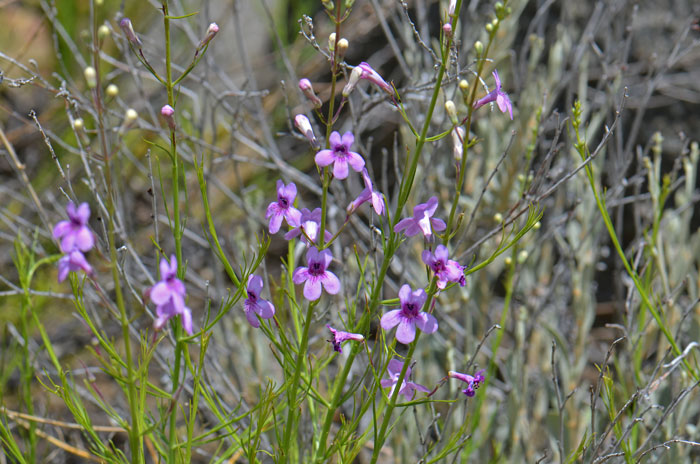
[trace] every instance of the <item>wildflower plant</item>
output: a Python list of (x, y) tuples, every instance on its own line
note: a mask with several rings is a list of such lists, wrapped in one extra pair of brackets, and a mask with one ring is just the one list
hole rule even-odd
[[(594, 106), (585, 100), (591, 82), (582, 68), (567, 79), (558, 74), (585, 60), (603, 59), (597, 25), (623, 15), (595, 14), (578, 49), (570, 29), (560, 28), (547, 58), (540, 36), (551, 3), (544, 3), (533, 17), (526, 48), (511, 51), (529, 13), (522, 3), (502, 1), (468, 11), (463, 0), (426, 2), (440, 17), (415, 10), (405, 2), (371, 2), (375, 15), (361, 13), (355, 0), (321, 0), (299, 20), (301, 46), (276, 37), (280, 63), (252, 59), (238, 1), (230, 23), (222, 17), (211, 23), (209, 1), (197, 12), (186, 11), (192, 5), (159, 1), (157, 29), (145, 14), (125, 17), (112, 4), (91, 1), (83, 44), (47, 12), (59, 45), (76, 56), (60, 61), (64, 76), (57, 80), (0, 52), (0, 58), (27, 75), (21, 78), (0, 76), (13, 89), (27, 86), (49, 92), (66, 126), (45, 130), (47, 118), (30, 114), (58, 181), (34, 191), (43, 179), (16, 155), (12, 138), (0, 127), (0, 140), (23, 196), (3, 187), (10, 198), (2, 223), (10, 223), (10, 210), (32, 207), (31, 220), (20, 220), (0, 236), (14, 238), (14, 277), (0, 269), (2, 292), (18, 315), (7, 327), (16, 341), (2, 345), (0, 441), (12, 462), (42, 462), (71, 452), (81, 459), (113, 463), (248, 462), (252, 463), (552, 461), (569, 462), (640, 461), (675, 446), (674, 462), (691, 462), (699, 442), (697, 423), (697, 258), (672, 246), (674, 239), (697, 249), (698, 231), (692, 232), (700, 148), (688, 141), (675, 169), (663, 176), (663, 137), (655, 136), (648, 149), (625, 147), (620, 119), (627, 97), (617, 78), (599, 77)], [(595, 279), (614, 259), (615, 320), (602, 326), (595, 316), (600, 307)], [(45, 308), (72, 308), (73, 345), (64, 345)], [(637, 151), (640, 172), (628, 178), (606, 168)], [(80, 430), (80, 447), (61, 442), (45, 424)], [(238, 46), (242, 76), (228, 76), (229, 43)], [(627, 72), (626, 55), (599, 64), (606, 73)], [(635, 240), (628, 242), (624, 208), (635, 203)], [(553, 105), (574, 95), (581, 97), (561, 120)], [(362, 21), (388, 36), (382, 51), (370, 37)], [(680, 60), (678, 46), (659, 75)], [(60, 408), (67, 420), (42, 419)], [(629, 24), (603, 29), (634, 34)], [(268, 79), (278, 63), (285, 79)], [(147, 7), (126, 1), (127, 12)], [(547, 61), (547, 77), (535, 73)]]

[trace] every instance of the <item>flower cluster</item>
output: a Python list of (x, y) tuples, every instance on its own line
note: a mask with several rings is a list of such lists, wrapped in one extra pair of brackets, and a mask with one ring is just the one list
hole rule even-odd
[(156, 319), (153, 327), (157, 330), (162, 329), (167, 321), (171, 318), (177, 315), (181, 315), (181, 323), (184, 330), (191, 336), (193, 332), (191, 310), (185, 304), (186, 290), (184, 284), (177, 276), (177, 271), (178, 265), (176, 257), (172, 255), (169, 262), (163, 257), (160, 262), (160, 268), (161, 280), (148, 290), (147, 296), (156, 306)]
[(83, 253), (92, 249), (95, 243), (94, 236), (87, 225), (90, 217), (90, 209), (88, 203), (82, 203), (77, 208), (73, 202), (69, 202), (66, 208), (66, 212), (69, 219), (60, 222), (56, 224), (53, 230), (53, 238), (60, 241), (60, 247), (64, 255), (58, 262), (58, 281), (61, 282), (66, 279), (69, 273), (82, 270), (88, 275), (92, 275), (93, 270), (87, 261)]

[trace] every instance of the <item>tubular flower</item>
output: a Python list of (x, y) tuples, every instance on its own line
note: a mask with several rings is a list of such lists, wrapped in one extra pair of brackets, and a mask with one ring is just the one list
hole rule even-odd
[[(300, 235), (301, 235), (303, 241), (309, 246), (313, 243), (317, 242), (318, 233), (320, 229), (321, 217), (322, 212), (320, 208), (316, 208), (312, 211), (310, 211), (306, 208), (301, 208), (301, 215), (300, 224), (292, 229), (284, 235), (285, 240), (290, 240)], [(332, 234), (327, 230), (325, 230), (324, 238), (327, 242), (332, 238)]]
[(326, 270), (332, 259), (332, 254), (326, 249), (320, 252), (314, 247), (310, 247), (307, 252), (307, 267), (300, 267), (295, 270), (293, 274), (292, 279), (295, 284), (300, 284), (305, 281), (303, 292), (304, 297), (311, 302), (320, 298), (323, 286), (328, 293), (333, 295), (338, 293), (340, 289), (340, 282), (337, 276), (331, 272)]
[(504, 113), (508, 112), (511, 120), (513, 119), (512, 104), (507, 94), (501, 90), (501, 83), (497, 71), (493, 71), (493, 75), (496, 84), (496, 88), (490, 92), (484, 97), (476, 101), (473, 106), (475, 110), (488, 103), (496, 102), (500, 111)]
[(394, 91), (393, 87), (384, 80), (379, 73), (372, 68), (368, 63), (362, 61), (358, 67), (363, 71), (359, 78), (363, 79), (368, 80), (379, 87), (393, 97)]
[[(383, 379), (380, 383), (383, 388), (391, 388), (388, 396), (391, 397), (397, 384), (404, 363), (396, 359), (392, 359), (388, 365), (387, 370), (389, 377), (388, 379)], [(398, 394), (404, 395), (406, 401), (410, 401), (414, 394), (415, 389), (429, 394), (430, 390), (424, 386), (410, 381), (405, 380), (410, 377), (411, 371), (410, 365), (407, 369)]]
[(171, 255), (169, 264), (165, 258), (161, 258), (160, 265), (161, 280), (148, 290), (148, 295), (151, 301), (156, 304), (156, 313), (157, 317), (154, 326), (156, 330), (160, 330), (169, 319), (177, 315), (181, 315), (181, 323), (184, 330), (191, 336), (193, 332), (191, 310), (185, 306), (185, 302), (186, 290), (184, 284), (177, 276), (177, 260), (175, 256)]
[(73, 202), (69, 202), (66, 209), (69, 220), (60, 221), (53, 229), (53, 236), (56, 240), (60, 240), (61, 250), (65, 253), (69, 253), (76, 249), (85, 252), (90, 250), (94, 245), (94, 236), (87, 225), (90, 215), (90, 209), (88, 203), (81, 203), (77, 208)]
[(251, 326), (255, 328), (260, 327), (260, 323), (256, 316), (256, 314), (264, 319), (269, 319), (273, 317), (275, 313), (275, 309), (273, 304), (270, 301), (260, 298), (260, 293), (263, 287), (263, 281), (261, 277), (256, 275), (250, 275), (248, 279), (247, 288), (247, 299), (244, 300), (244, 308), (246, 317)]
[(58, 262), (58, 283), (64, 281), (70, 272), (75, 272), (82, 269), (88, 276), (92, 275), (93, 270), (80, 250), (74, 249), (74, 250), (64, 255)]
[(432, 230), (441, 231), (445, 229), (446, 225), (444, 221), (432, 217), (437, 208), (438, 202), (437, 197), (433, 196), (426, 203), (415, 205), (413, 217), (403, 219), (396, 224), (394, 228), (394, 232), (404, 231), (405, 235), (409, 236), (413, 236), (421, 232), (427, 238), (432, 235)]
[(334, 351), (342, 354), (341, 344), (348, 340), (352, 340), (361, 342), (364, 341), (364, 337), (360, 334), (353, 333), (337, 330), (327, 324), (326, 327), (330, 330), (332, 335), (332, 339), (327, 341), (333, 345)]
[(441, 290), (445, 288), (448, 282), (452, 282), (459, 283), (462, 287), (466, 283), (463, 268), (458, 262), (448, 259), (448, 249), (443, 245), (438, 245), (434, 254), (427, 250), (422, 251), (422, 260), (435, 274), (438, 279), (437, 286)]
[(412, 291), (410, 285), (404, 284), (399, 291), (400, 309), (392, 310), (383, 315), (380, 322), (383, 329), (387, 331), (397, 326), (396, 338), (400, 343), (407, 344), (411, 343), (415, 338), (417, 325), (424, 333), (432, 333), (436, 331), (438, 327), (437, 319), (431, 314), (421, 311), (421, 309), (426, 300), (427, 296), (424, 290), (420, 287), (417, 291)]
[(350, 151), (350, 148), (354, 142), (354, 137), (352, 133), (348, 131), (341, 137), (338, 131), (333, 131), (330, 136), (330, 143), (331, 149), (325, 149), (318, 152), (315, 157), (315, 161), (319, 167), (326, 167), (333, 163), (333, 175), (339, 179), (345, 179), (348, 174), (348, 164), (357, 172), (361, 171), (365, 165), (365, 161), (358, 153)]
[(318, 143), (309, 120), (305, 115), (301, 114), (297, 114), (294, 119), (295, 125), (299, 132), (303, 134), (314, 148), (318, 148)]
[(485, 378), (483, 374), (485, 370), (478, 370), (474, 376), (453, 371), (448, 371), (448, 377), (455, 378), (467, 383), (467, 388), (461, 391), (467, 396), (472, 398), (475, 394), (475, 390), (484, 382)]
[(347, 210), (348, 215), (352, 213), (364, 203), (371, 200), (372, 206), (378, 215), (382, 215), (384, 211), (384, 206), (383, 195), (374, 189), (372, 182), (366, 169), (362, 169), (362, 175), (365, 186), (365, 189), (361, 192), (359, 196), (348, 205)]
[(269, 227), (269, 232), (272, 234), (278, 233), (281, 225), (284, 218), (291, 227), (296, 227), (300, 224), (301, 215), (300, 211), (293, 206), (297, 191), (296, 185), (291, 181), (286, 187), (282, 180), (277, 180), (277, 201), (269, 203), (266, 213), (266, 219), (270, 218)]

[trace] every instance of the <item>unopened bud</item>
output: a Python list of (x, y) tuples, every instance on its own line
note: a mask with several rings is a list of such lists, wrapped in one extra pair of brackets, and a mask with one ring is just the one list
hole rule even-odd
[(461, 161), (463, 154), (463, 143), (466, 133), (465, 128), (461, 126), (458, 126), (453, 129), (452, 133), (453, 149), (453, 156), (456, 161)]
[(491, 33), (493, 31), (493, 27), (491, 23), (487, 23), (485, 26), (485, 30), (489, 33)]
[(129, 125), (133, 124), (138, 118), (138, 113), (132, 108), (128, 108), (125, 113), (124, 124), (128, 126)]
[(522, 263), (521, 264), (526, 261), (529, 255), (527, 251), (525, 250), (521, 250), (523, 251), (520, 251), (517, 257), (517, 258), (518, 263)]
[(477, 56), (481, 56), (482, 55), (484, 50), (484, 46), (482, 42), (478, 40), (474, 43), (474, 48), (477, 55)]
[(330, 11), (333, 11), (335, 6), (334, 1), (332, 0), (322, 0), (322, 3), (325, 8)]
[(318, 96), (317, 96), (314, 91), (311, 83), (308, 79), (304, 78), (300, 80), (298, 85), (300, 90), (302, 91), (309, 101), (313, 104), (314, 108), (318, 109), (322, 106), (322, 102)]
[(198, 50), (202, 49), (209, 44), (209, 43), (216, 35), (219, 31), (219, 26), (215, 23), (211, 23), (208, 27), (206, 34), (198, 46)]
[(328, 48), (330, 52), (333, 52), (335, 48), (336, 42), (336, 36), (335, 32), (334, 32), (330, 34), (328, 40)]
[(457, 1), (455, 0), (450, 0), (450, 2), (448, 6), (448, 14), (449, 16), (453, 16), (455, 13), (456, 5)]
[(449, 23), (445, 23), (442, 28), (443, 32), (445, 35), (448, 38), (452, 36), (452, 25)]
[(512, 265), (512, 258), (509, 256), (505, 258), (504, 262), (506, 266), (508, 266)]
[(500, 22), (498, 18), (494, 18), (491, 23), (492, 24), (494, 28), (497, 28)]
[(469, 89), (469, 84), (467, 81), (467, 80), (462, 79), (459, 83), (459, 87), (461, 91), (466, 93)]
[(140, 47), (142, 43), (136, 34), (134, 30), (131, 22), (129, 18), (123, 18), (120, 22), (120, 26), (131, 45), (138, 47)]
[(541, 223), (542, 222), (538, 221), (533, 225), (533, 229), (535, 230), (539, 230), (541, 227)]
[(73, 127), (74, 129), (79, 131), (83, 129), (84, 127), (84, 122), (82, 118), (77, 118), (73, 120)]
[(161, 115), (163, 116), (171, 130), (174, 131), (176, 127), (174, 116), (175, 111), (174, 108), (166, 104), (161, 109)]
[(108, 26), (103, 24), (98, 29), (97, 33), (98, 37), (100, 40), (104, 40), (106, 38), (110, 35), (110, 30)]
[(346, 9), (351, 9), (353, 6), (356, 0), (346, 0), (345, 5)]
[(343, 38), (342, 38), (338, 41), (337, 46), (337, 55), (338, 61), (342, 61), (349, 46), (349, 43), (347, 39)]
[(95, 68), (89, 66), (84, 69), (84, 77), (86, 81), (87, 85), (89, 89), (93, 89), (96, 87), (97, 83), (97, 77)]
[(501, 213), (495, 213), (493, 217), (494, 222), (500, 223), (503, 221), (503, 217)]
[(317, 141), (311, 125), (309, 120), (304, 114), (299, 114), (295, 116), (294, 120), (296, 128), (304, 135), (311, 144), (315, 147), (317, 146)]
[(106, 95), (112, 98), (116, 97), (118, 95), (119, 91), (118, 87), (114, 84), (109, 84), (106, 89)]
[(362, 69), (359, 67), (355, 67), (351, 72), (350, 77), (347, 83), (344, 87), (342, 91), (342, 95), (347, 98), (352, 91), (360, 80), (362, 73)]
[(445, 104), (445, 110), (453, 125), (457, 125), (459, 122), (455, 105), (453, 101), (449, 100), (447, 100)]

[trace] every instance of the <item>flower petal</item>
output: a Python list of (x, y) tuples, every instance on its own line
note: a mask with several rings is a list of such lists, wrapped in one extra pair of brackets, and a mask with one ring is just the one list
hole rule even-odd
[(70, 221), (63, 220), (59, 222), (54, 226), (53, 233), (53, 239), (59, 239), (70, 232), (72, 225)]
[(349, 152), (347, 156), (347, 161), (355, 172), (361, 172), (365, 165), (365, 162), (361, 155), (355, 152)]
[(320, 298), (322, 290), (322, 286), (320, 280), (311, 276), (306, 282), (304, 286), (303, 293), (305, 298), (310, 301), (314, 301)]
[(396, 339), (401, 343), (406, 344), (410, 344), (415, 338), (416, 329), (414, 320), (407, 320), (403, 319), (399, 324), (396, 333)]
[(89, 221), (90, 213), (90, 208), (88, 203), (84, 202), (79, 205), (76, 211), (76, 218), (81, 224), (85, 225)]
[(150, 295), (151, 300), (157, 305), (162, 305), (168, 302), (171, 296), (171, 290), (163, 280), (154, 285), (151, 290)]
[(334, 162), (336, 158), (334, 152), (331, 150), (325, 149), (318, 152), (315, 156), (315, 161), (317, 165), (321, 167), (325, 167), (329, 165)]
[(269, 226), (269, 233), (272, 234), (276, 234), (279, 230), (281, 226), (284, 215), (279, 213), (275, 213), (270, 219)]
[(342, 143), (348, 151), (354, 142), (354, 135), (349, 131), (348, 131), (343, 134), (342, 139)]
[(255, 312), (248, 308), (245, 308), (245, 314), (248, 321), (251, 326), (255, 328), (259, 328), (260, 327), (260, 323), (257, 317), (256, 316)]
[(383, 329), (387, 331), (391, 330), (401, 322), (400, 309), (395, 309), (397, 310), (392, 310), (384, 314), (380, 320), (380, 324)]
[(431, 314), (425, 312), (421, 312), (415, 320), (415, 324), (420, 328), (422, 332), (430, 334), (435, 332), (438, 328), (438, 324), (436, 318)]
[(310, 278), (307, 267), (298, 267), (294, 272), (292, 278), (292, 279), (295, 284), (300, 284), (304, 282), (308, 279)]
[(251, 293), (257, 297), (260, 293), (263, 287), (263, 281), (261, 277), (257, 275), (250, 275), (248, 279), (247, 286), (247, 293)]
[(256, 312), (264, 319), (269, 319), (273, 317), (275, 313), (275, 309), (273, 304), (267, 300), (260, 300), (258, 303)]
[(329, 142), (331, 147), (334, 151), (336, 147), (342, 144), (342, 142), (340, 134), (338, 131), (333, 131), (330, 136), (329, 138)]
[(327, 271), (322, 275), (320, 276), (320, 280), (327, 293), (333, 295), (337, 294), (340, 290), (340, 282), (337, 276), (333, 272)]
[(334, 176), (338, 179), (343, 179), (347, 178), (348, 174), (348, 162), (344, 159), (336, 159), (334, 163), (333, 172)]
[(183, 328), (188, 335), (192, 335), (193, 333), (192, 319), (191, 312), (189, 308), (185, 307), (181, 314), (181, 323)]
[(76, 235), (75, 240), (75, 244), (79, 250), (85, 252), (90, 250), (94, 245), (94, 237), (91, 231), (86, 227), (80, 227)]

